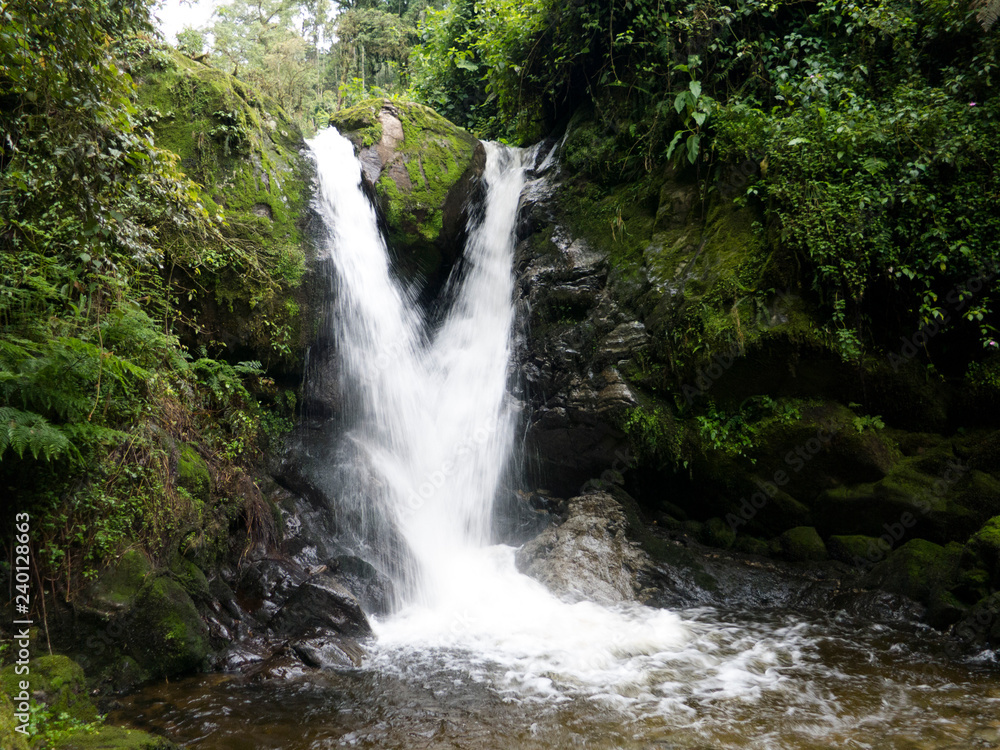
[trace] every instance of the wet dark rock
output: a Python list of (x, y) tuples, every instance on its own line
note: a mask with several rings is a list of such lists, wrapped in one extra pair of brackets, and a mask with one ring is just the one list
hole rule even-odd
[(327, 492), (315, 482), (313, 477), (308, 470), (310, 453), (313, 447), (308, 439), (309, 435), (304, 432), (291, 441), (284, 452), (273, 457), (270, 472), (275, 481), (288, 493), (284, 498), (295, 500), (307, 500), (313, 507), (325, 508), (330, 504)]
[(244, 618), (246, 614), (238, 604), (235, 593), (225, 581), (219, 576), (215, 576), (209, 582), (209, 590), (213, 602), (212, 607), (219, 614), (225, 613), (234, 621), (240, 620)]
[(390, 612), (395, 596), (393, 583), (388, 577), (380, 573), (373, 565), (355, 556), (340, 556), (331, 561), (330, 570), (336, 574), (338, 580), (358, 601), (365, 612), (372, 615), (383, 615)]
[(248, 680), (254, 682), (276, 680), (281, 682), (303, 677), (311, 671), (291, 649), (286, 649), (272, 655), (258, 663), (248, 667), (243, 671)]
[(323, 633), (315, 633), (292, 642), (291, 646), (294, 651), (305, 664), (311, 667), (322, 669), (337, 669), (357, 667), (361, 666), (365, 651), (362, 646), (352, 639)]
[(299, 636), (310, 630), (322, 630), (349, 637), (362, 638), (373, 635), (371, 627), (356, 597), (329, 573), (321, 573), (310, 578), (299, 585), (289, 596), (270, 624), (276, 634), (291, 636)]
[[(413, 568), (409, 546), (395, 524), (378, 519), (382, 506), (372, 496), (381, 491), (376, 480), (371, 476), (369, 486), (353, 486), (349, 493), (344, 490), (345, 478), (355, 476), (354, 467), (365, 460), (351, 440), (344, 440), (336, 425), (299, 430), (288, 443), (285, 456), (272, 470), (281, 472), (276, 478), (282, 487), (269, 493), (277, 502), (285, 526), (283, 552), (306, 568), (314, 570), (341, 556), (357, 556), (363, 551), (374, 556), (365, 558), (394, 581), (406, 581), (407, 571)], [(297, 494), (295, 487), (306, 490), (307, 495)]]
[(213, 656), (212, 665), (215, 670), (226, 672), (247, 672), (255, 666), (261, 664), (273, 654), (274, 648), (269, 645), (266, 640), (260, 637), (244, 638)]
[(955, 653), (960, 654), (975, 653), (987, 648), (1000, 649), (1000, 592), (996, 592), (980, 601), (966, 613), (962, 619), (954, 625), (950, 632), (955, 644)]
[(503, 494), (494, 505), (493, 522), (494, 542), (518, 546), (534, 538), (553, 522), (553, 514), (556, 510), (557, 505), (550, 496), (518, 491)]
[(237, 588), (240, 606), (266, 622), (274, 616), (280, 607), (309, 575), (308, 571), (295, 561), (287, 559), (264, 558), (250, 563), (242, 569)]
[(306, 419), (324, 421), (339, 418), (343, 408), (344, 398), (340, 376), (340, 360), (333, 341), (321, 340), (307, 351), (302, 393), (302, 413)]
[(617, 368), (648, 348), (651, 341), (642, 322), (622, 309), (609, 290), (608, 256), (585, 239), (575, 237), (555, 218), (559, 213), (552, 203), (557, 194), (547, 182), (529, 185), (527, 207), (519, 230), (524, 239), (517, 244), (515, 260), (520, 308), (528, 330), (520, 355), (521, 374), (530, 399), (526, 454), (537, 463), (531, 468), (547, 488), (564, 496), (575, 494), (588, 477), (596, 476), (617, 461), (626, 440), (620, 426), (624, 414), (637, 405), (637, 397)]

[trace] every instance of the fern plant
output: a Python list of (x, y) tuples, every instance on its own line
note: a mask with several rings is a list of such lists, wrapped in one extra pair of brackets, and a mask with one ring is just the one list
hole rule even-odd
[(1000, 0), (983, 0), (977, 12), (977, 18), (985, 31), (990, 31), (993, 26), (1000, 17)]
[(68, 436), (59, 428), (51, 424), (38, 413), (22, 411), (11, 407), (0, 406), (0, 461), (9, 448), (21, 459), (26, 452), (30, 453), (36, 460), (40, 457), (49, 460), (68, 455), (80, 455)]

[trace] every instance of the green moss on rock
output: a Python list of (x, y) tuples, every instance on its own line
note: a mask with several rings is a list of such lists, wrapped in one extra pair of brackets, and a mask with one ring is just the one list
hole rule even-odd
[(993, 585), (1000, 587), (1000, 515), (989, 520), (983, 527), (970, 537), (965, 546), (963, 561), (966, 567), (977, 566), (988, 572)]
[(195, 601), (208, 601), (212, 598), (208, 581), (202, 570), (194, 562), (178, 555), (170, 566), (170, 570), (176, 580), (190, 597)]
[(383, 129), (379, 116), (384, 100), (380, 99), (372, 99), (360, 103), (352, 107), (338, 111), (331, 116), (329, 124), (348, 137), (359, 148), (367, 148), (375, 145), (382, 139)]
[(151, 569), (149, 561), (143, 553), (135, 549), (130, 549), (124, 553), (118, 561), (100, 576), (88, 592), (89, 603), (100, 610), (111, 612), (127, 608), (138, 593)]
[(767, 542), (761, 539), (752, 536), (740, 534), (737, 537), (733, 545), (733, 549), (739, 552), (764, 557), (770, 556), (770, 548)]
[(725, 549), (731, 548), (736, 540), (736, 532), (721, 518), (715, 517), (708, 520), (704, 525), (702, 532), (702, 539), (704, 543), (714, 547)]
[(827, 539), (826, 546), (831, 558), (866, 570), (883, 559), (891, 548), (890, 544), (878, 538), (864, 535), (832, 535)]
[(955, 585), (962, 549), (961, 545), (953, 544), (942, 546), (923, 539), (913, 539), (894, 551), (871, 571), (870, 579), (875, 585), (892, 592), (901, 594), (928, 605), (937, 597), (951, 589)]
[(51, 750), (178, 750), (178, 746), (163, 738), (138, 730), (114, 726), (103, 726), (97, 729), (81, 729), (66, 735), (50, 745)]
[(969, 485), (969, 477), (959, 470), (949, 475), (937, 465), (947, 456), (951, 456), (949, 447), (942, 445), (940, 455), (923, 455), (905, 458), (897, 463), (885, 477), (877, 481), (838, 487), (824, 492), (816, 502), (814, 509), (818, 524), (826, 533), (882, 536), (888, 528), (901, 523), (907, 536), (916, 535), (939, 542), (966, 538), (988, 517), (983, 510), (976, 510), (963, 504)]
[(183, 311), (200, 325), (184, 329), (189, 344), (224, 344), (227, 355), (242, 360), (276, 361), (291, 359), (293, 351), (307, 344), (299, 316), (309, 294), (301, 288), (306, 258), (301, 226), (311, 191), (311, 166), (299, 153), (304, 141), (300, 132), (277, 103), (222, 71), (203, 65), (168, 47), (137, 69), (138, 105), (154, 135), (157, 145), (176, 154), (185, 173), (201, 186), (207, 210), (223, 212), (222, 242), (207, 237), (196, 243), (179, 236), (163, 244), (170, 246), (170, 262), (178, 264), (172, 279), (183, 284), (186, 274), (198, 281), (190, 285), (193, 297)]
[(153, 676), (173, 676), (198, 670), (209, 653), (208, 632), (190, 596), (179, 583), (167, 576), (159, 576), (146, 583), (139, 594), (126, 626), (126, 637), (131, 653), (141, 667)]
[(330, 122), (355, 144), (364, 169), (365, 178), (372, 183), (387, 223), (390, 245), (398, 251), (406, 250), (398, 259), (400, 268), (407, 276), (438, 277), (461, 250), (456, 243), (464, 230), (464, 209), (474, 183), (485, 165), (485, 152), (479, 141), (426, 106), (410, 102), (392, 102), (382, 99), (372, 99), (334, 115)]
[(827, 549), (818, 533), (814, 527), (797, 527), (780, 534), (779, 539), (781, 554), (787, 559), (798, 562), (827, 560)]
[(57, 714), (64, 713), (82, 722), (89, 722), (97, 719), (98, 711), (90, 699), (83, 669), (79, 664), (65, 656), (57, 654), (39, 657), (30, 661), (28, 678), (15, 674), (15, 665), (11, 665), (0, 671), (0, 684), (8, 695), (17, 695), (20, 680), (28, 679), (33, 697), (39, 699)]
[(180, 445), (178, 451), (176, 480), (177, 486), (187, 491), (193, 499), (209, 502), (211, 495), (211, 477), (207, 463), (199, 454), (193, 444), (185, 443)]
[(0, 746), (6, 750), (29, 750), (27, 738), (15, 729), (19, 724), (15, 717), (14, 704), (5, 689), (0, 691)]

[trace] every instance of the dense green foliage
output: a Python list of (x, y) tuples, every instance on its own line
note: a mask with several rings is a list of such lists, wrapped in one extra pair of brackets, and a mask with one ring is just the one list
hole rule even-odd
[(730, 5), (649, 0), (567, 3), (457, 0), (427, 17), (412, 68), (413, 88), (437, 109), (484, 133), (524, 142), (549, 134), (583, 111), (588, 122), (571, 126), (566, 161), (571, 168), (607, 185), (637, 180), (671, 160), (701, 182), (704, 200), (740, 198), (757, 213), (777, 267), (799, 267), (798, 278), (777, 280), (810, 285), (827, 312), (830, 334), (845, 360), (857, 361), (872, 349), (899, 349), (899, 338), (949, 328), (962, 341), (975, 338), (992, 350), (995, 300), (990, 284), (1000, 259), (996, 243), (998, 179), (997, 94), (998, 36), (983, 32), (974, 5), (931, 2), (863, 2), (774, 3), (746, 0)]
[[(5, 134), (0, 154), (0, 417), (0, 485), (15, 507), (35, 514), (42, 571), (70, 599), (81, 574), (88, 576), (124, 545), (139, 543), (154, 554), (174, 554), (180, 545), (197, 549), (227, 538), (231, 525), (252, 512), (247, 505), (261, 498), (246, 474), (262, 432), (262, 412), (248, 385), (258, 390), (264, 375), (259, 362), (237, 366), (187, 353), (174, 333), (180, 299), (190, 291), (165, 271), (180, 268), (208, 270), (246, 265), (254, 250), (227, 241), (223, 214), (180, 169), (177, 156), (153, 143), (150, 113), (137, 107), (132, 72), (162, 53), (151, 43), (145, 3), (74, 0), (53, 7), (25, 1), (6, 4), (0, 17), (0, 130)], [(185, 444), (195, 444), (212, 468), (215, 490), (210, 498), (196, 498), (177, 481), (177, 465)]]

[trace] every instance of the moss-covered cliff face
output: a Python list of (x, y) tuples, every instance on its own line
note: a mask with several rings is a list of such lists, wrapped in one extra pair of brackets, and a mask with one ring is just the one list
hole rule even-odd
[[(186, 174), (203, 186), (209, 212), (220, 214), (222, 241), (205, 240), (218, 245), (216, 253), (180, 243), (170, 248), (168, 276), (189, 290), (188, 299), (180, 301), (188, 318), (180, 322), (190, 344), (204, 346), (232, 361), (255, 360), (295, 371), (315, 330), (303, 330), (303, 321), (312, 317), (307, 308), (316, 303), (309, 284), (302, 285), (307, 269), (306, 214), (311, 188), (311, 167), (303, 152), (303, 136), (278, 105), (226, 73), (199, 63), (172, 49), (148, 56), (135, 76), (139, 86), (139, 105), (154, 133), (158, 146), (176, 153)], [(198, 265), (188, 263), (197, 256)]]
[[(902, 352), (872, 344), (859, 353), (844, 338), (844, 326), (811, 287), (811, 269), (768, 228), (766, 211), (737, 199), (759, 168), (721, 169), (719, 181), (672, 167), (627, 180), (601, 169), (603, 148), (614, 139), (589, 120), (576, 120), (559, 149), (559, 172), (529, 191), (529, 211), (522, 225), (517, 263), (529, 330), (521, 366), (532, 399), (527, 433), (536, 484), (569, 498), (591, 479), (622, 485), (637, 498), (647, 520), (706, 544), (795, 561), (838, 558), (867, 583), (922, 600), (936, 625), (952, 624), (991, 591), (990, 519), (1000, 513), (992, 405), (997, 397), (981, 347), (951, 345), (947, 371), (958, 374), (945, 378), (918, 346)], [(916, 580), (909, 570), (922, 561), (932, 569)], [(906, 311), (887, 309), (884, 314), (902, 319)], [(970, 392), (983, 406), (970, 410)]]
[(478, 139), (421, 104), (372, 99), (332, 115), (331, 124), (353, 141), (362, 164), (364, 179), (373, 189), (386, 222), (390, 247), (396, 252), (397, 266), (406, 278), (422, 277), (432, 291), (440, 285), (461, 250), (466, 220), (466, 210), (485, 165), (485, 151)]

